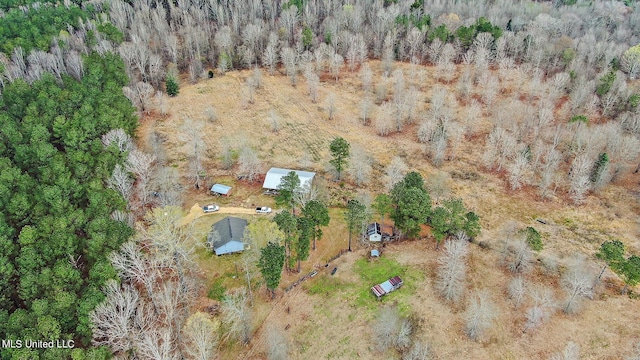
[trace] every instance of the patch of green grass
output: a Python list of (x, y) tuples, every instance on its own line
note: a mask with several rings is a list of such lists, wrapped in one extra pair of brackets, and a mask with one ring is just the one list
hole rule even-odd
[(335, 277), (321, 276), (315, 279), (311, 279), (311, 281), (307, 281), (304, 285), (305, 290), (312, 295), (320, 295), (328, 298), (351, 287), (351, 285)]
[[(417, 269), (403, 266), (393, 259), (389, 257), (384, 257), (371, 261), (364, 258), (357, 261), (354, 265), (354, 269), (360, 276), (363, 281), (357, 288), (357, 293), (355, 297), (355, 306), (362, 307), (368, 309), (375, 309), (378, 303), (397, 302), (401, 314), (408, 314), (411, 310), (406, 300), (416, 292), (416, 284), (422, 280), (425, 276)], [(382, 297), (378, 302), (371, 291), (371, 287), (387, 280), (394, 276), (400, 276), (403, 281), (403, 287)]]
[(362, 258), (356, 261), (354, 266), (355, 270), (366, 283), (371, 283), (371, 286), (387, 280), (391, 277), (404, 274), (406, 269), (396, 261), (388, 257), (382, 257), (371, 261), (366, 258)]
[(210, 287), (207, 294), (207, 297), (211, 299), (220, 301), (224, 300), (226, 291), (226, 289), (222, 283), (223, 279), (220, 278), (215, 281), (214, 282)]

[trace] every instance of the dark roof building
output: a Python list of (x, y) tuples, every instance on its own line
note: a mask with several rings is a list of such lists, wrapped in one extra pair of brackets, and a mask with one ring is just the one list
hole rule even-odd
[(247, 220), (228, 216), (214, 224), (207, 240), (208, 245), (213, 249), (216, 255), (220, 255), (241, 252), (245, 249), (245, 243), (242, 241), (243, 237), (244, 231), (248, 223)]

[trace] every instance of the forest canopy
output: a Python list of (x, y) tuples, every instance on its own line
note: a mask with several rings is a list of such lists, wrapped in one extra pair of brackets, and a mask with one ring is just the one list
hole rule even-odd
[[(90, 346), (91, 336), (88, 314), (103, 298), (101, 288), (105, 281), (115, 277), (115, 272), (107, 258), (109, 253), (120, 246), (133, 233), (127, 223), (112, 219), (113, 211), (126, 209), (126, 203), (119, 193), (104, 185), (116, 164), (123, 162), (123, 155), (115, 149), (103, 147), (100, 137), (111, 129), (121, 128), (132, 135), (137, 123), (132, 105), (122, 92), (122, 88), (128, 82), (121, 59), (113, 53), (103, 56), (93, 53), (84, 58), (85, 76), (79, 81), (63, 74), (61, 83), (50, 73), (30, 85), (21, 80), (5, 85), (0, 102), (0, 307), (0, 336), (4, 339), (47, 339), (76, 340), (76, 347)], [(38, 350), (24, 348), (14, 349), (0, 349), (0, 358), (33, 357)], [(43, 358), (54, 359), (69, 357), (71, 349), (48, 349), (40, 354)], [(85, 351), (77, 347), (76, 353)]]

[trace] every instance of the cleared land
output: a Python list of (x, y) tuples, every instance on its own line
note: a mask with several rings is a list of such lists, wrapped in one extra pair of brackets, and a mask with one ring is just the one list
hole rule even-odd
[[(343, 255), (325, 269), (324, 263), (346, 246), (346, 233), (340, 209), (331, 209), (332, 222), (300, 274), (285, 272), (277, 300), (269, 301), (262, 286), (255, 307), (255, 337), (247, 348), (236, 345), (221, 348), (223, 359), (262, 359), (266, 351), (264, 337), (265, 323), (275, 323), (286, 334), (292, 359), (370, 359), (381, 355), (374, 351), (371, 324), (382, 305), (397, 302), (404, 313), (416, 313), (423, 321), (421, 336), (431, 344), (435, 356), (441, 359), (505, 359), (546, 358), (563, 349), (568, 341), (579, 343), (583, 359), (620, 359), (629, 354), (640, 333), (640, 315), (638, 301), (618, 294), (623, 283), (608, 270), (594, 300), (586, 301), (581, 312), (570, 316), (558, 311), (535, 332), (522, 333), (525, 308), (516, 309), (508, 298), (506, 289), (512, 275), (499, 265), (500, 228), (509, 219), (525, 226), (533, 226), (541, 232), (545, 248), (537, 257), (535, 270), (525, 276), (529, 283), (551, 285), (558, 300), (565, 296), (559, 285), (559, 276), (567, 259), (575, 253), (583, 254), (595, 263), (594, 254), (602, 242), (614, 238), (621, 239), (630, 251), (637, 254), (640, 250), (638, 174), (627, 173), (579, 207), (572, 205), (562, 191), (544, 202), (528, 187), (516, 192), (508, 191), (501, 174), (486, 172), (480, 161), (491, 122), (486, 111), (477, 121), (478, 135), (458, 143), (454, 158), (436, 170), (425, 156), (424, 146), (417, 141), (417, 124), (406, 125), (401, 132), (380, 138), (372, 126), (363, 126), (358, 117), (360, 101), (364, 95), (356, 73), (343, 73), (338, 84), (329, 79), (322, 83), (319, 103), (311, 103), (303, 78), (294, 88), (283, 75), (270, 76), (263, 72), (263, 87), (257, 90), (254, 105), (242, 100), (249, 71), (235, 72), (181, 88), (179, 97), (170, 99), (169, 116), (150, 115), (143, 119), (139, 138), (144, 142), (150, 132), (157, 131), (165, 140), (169, 164), (186, 172), (187, 162), (178, 133), (186, 117), (205, 122), (205, 137), (209, 150), (205, 166), (210, 182), (224, 182), (235, 187), (230, 198), (214, 198), (204, 191), (188, 193), (185, 202), (198, 229), (206, 232), (212, 223), (223, 216), (223, 209), (249, 210), (243, 217), (255, 220), (252, 207), (259, 205), (273, 206), (273, 200), (263, 195), (259, 185), (235, 181), (235, 170), (221, 170), (220, 155), (226, 142), (238, 149), (243, 142), (256, 149), (267, 171), (270, 166), (300, 168), (299, 161), (308, 155), (313, 163), (306, 169), (317, 171), (326, 180), (334, 199), (348, 198), (359, 192), (375, 194), (381, 190), (383, 169), (394, 156), (399, 156), (414, 170), (421, 172), (427, 178), (436, 171), (452, 173), (451, 195), (461, 197), (469, 208), (480, 215), (483, 231), (477, 240), (489, 244), (490, 250), (471, 245), (466, 296), (474, 289), (487, 289), (500, 311), (494, 326), (480, 342), (471, 341), (464, 334), (463, 312), (467, 301), (452, 307), (435, 294), (434, 284), (438, 255), (432, 240), (407, 241), (387, 246), (380, 263), (383, 269), (366, 268), (372, 272), (385, 272), (380, 280), (362, 277), (367, 248), (358, 244), (357, 251)], [(335, 136), (342, 136), (353, 145), (364, 148), (374, 161), (372, 183), (359, 188), (348, 182), (342, 187), (332, 181), (325, 171), (328, 161), (328, 144)], [(219, 280), (228, 290), (244, 286), (242, 278), (233, 276), (237, 257), (215, 257), (200, 249), (198, 259), (206, 286)], [(395, 64), (404, 69), (407, 83), (414, 84), (421, 92), (420, 108), (426, 111), (434, 81), (432, 68)], [(377, 303), (373, 295), (363, 297), (369, 287), (395, 274), (386, 271), (404, 271), (405, 286)], [(336, 94), (338, 112), (335, 119), (329, 121), (324, 102), (329, 93)], [(315, 268), (320, 274), (286, 293), (282, 290)], [(202, 217), (200, 204), (220, 203), (221, 212)], [(268, 116), (273, 109), (280, 119), (280, 131), (272, 132)], [(216, 109), (218, 119), (208, 123), (203, 112), (210, 105)], [(541, 259), (557, 259), (558, 269), (544, 269)], [(381, 81), (379, 62), (370, 62), (377, 82)], [(202, 308), (211, 303), (203, 293)], [(389, 350), (382, 358), (399, 357)], [(328, 273), (334, 265), (339, 269), (333, 277)], [(538, 218), (546, 219), (547, 225), (536, 223)], [(453, 85), (439, 84), (453, 90)]]

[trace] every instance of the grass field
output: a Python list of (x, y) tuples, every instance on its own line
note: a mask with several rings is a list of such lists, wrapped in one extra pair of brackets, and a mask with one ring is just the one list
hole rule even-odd
[[(614, 238), (621, 239), (630, 251), (640, 254), (640, 196), (637, 191), (638, 175), (626, 173), (597, 194), (588, 196), (585, 204), (579, 207), (571, 204), (561, 189), (550, 199), (541, 200), (531, 186), (515, 193), (507, 189), (502, 174), (489, 172), (481, 166), (484, 139), (492, 124), (486, 109), (473, 125), (479, 136), (458, 144), (453, 157), (436, 170), (430, 163), (416, 137), (417, 124), (407, 124), (401, 132), (380, 138), (371, 126), (363, 126), (358, 118), (358, 104), (363, 95), (356, 73), (343, 73), (339, 82), (322, 82), (319, 103), (311, 103), (303, 80), (293, 88), (286, 77), (263, 75), (263, 87), (258, 89), (254, 105), (241, 102), (244, 82), (251, 72), (238, 71), (193, 85), (183, 84), (178, 97), (170, 99), (170, 114), (164, 117), (152, 114), (143, 120), (139, 138), (144, 142), (145, 132), (156, 131), (164, 136), (169, 164), (185, 172), (187, 165), (178, 134), (185, 117), (189, 117), (206, 123), (204, 136), (209, 149), (205, 165), (209, 183), (220, 182), (235, 187), (230, 198), (214, 198), (203, 190), (186, 192), (185, 207), (212, 203), (249, 209), (258, 205), (273, 206), (273, 198), (262, 195), (260, 183), (250, 184), (236, 180), (235, 169), (223, 170), (219, 159), (224, 143), (248, 144), (258, 151), (265, 172), (271, 166), (299, 168), (316, 171), (334, 196), (330, 222), (318, 247), (302, 265), (301, 273), (284, 273), (276, 301), (269, 300), (263, 287), (256, 281), (255, 336), (247, 348), (234, 345), (221, 347), (221, 359), (263, 359), (267, 347), (264, 338), (267, 322), (285, 330), (291, 359), (310, 359), (399, 358), (394, 352), (379, 354), (374, 351), (371, 324), (379, 308), (397, 302), (403, 312), (416, 314), (425, 321), (419, 337), (430, 343), (437, 359), (546, 359), (572, 341), (580, 344), (582, 359), (623, 359), (640, 339), (640, 314), (637, 301), (618, 294), (623, 284), (616, 275), (608, 271), (595, 299), (586, 301), (581, 313), (571, 316), (556, 312), (537, 332), (522, 333), (525, 308), (515, 308), (507, 297), (507, 285), (513, 276), (500, 265), (499, 253), (501, 228), (507, 221), (514, 221), (522, 227), (533, 226), (542, 234), (544, 249), (537, 256), (536, 269), (524, 276), (530, 284), (551, 286), (557, 299), (565, 297), (558, 280), (567, 260), (574, 254), (583, 254), (596, 266), (595, 252), (602, 242)], [(481, 217), (482, 233), (476, 240), (488, 245), (486, 250), (472, 244), (468, 262), (466, 299), (459, 304), (448, 304), (435, 293), (434, 284), (438, 255), (433, 240), (405, 241), (387, 246), (381, 259), (367, 260), (368, 246), (355, 241), (355, 251), (341, 256), (325, 268), (326, 261), (347, 247), (347, 233), (339, 206), (345, 198), (362, 194), (375, 195), (381, 191), (383, 170), (395, 156), (401, 157), (409, 167), (427, 178), (437, 170), (451, 174), (450, 191), (452, 196), (461, 197), (467, 206)], [(340, 135), (353, 145), (363, 147), (373, 160), (373, 173), (370, 183), (357, 187), (348, 179), (341, 188), (327, 171), (329, 141)], [(241, 275), (237, 277), (234, 270), (240, 256), (218, 257), (198, 248), (196, 257), (203, 276), (202, 307), (210, 301), (206, 296), (210, 289), (231, 291), (246, 285)], [(475, 289), (487, 289), (500, 311), (494, 326), (478, 343), (464, 336), (464, 313), (467, 300)], [(432, 68), (395, 64), (396, 68), (404, 68), (406, 81), (420, 89), (422, 111), (429, 108), (428, 99), (435, 81)], [(399, 273), (405, 280), (405, 286), (378, 302), (370, 291), (371, 286)], [(336, 94), (338, 110), (335, 120), (328, 120), (324, 100), (331, 93)], [(195, 226), (205, 233), (222, 213), (195, 219)], [(284, 289), (312, 270), (318, 270), (318, 275), (285, 293)], [(281, 120), (281, 130), (272, 133), (268, 118), (273, 110)], [(215, 107), (219, 119), (208, 123), (203, 113), (207, 106)], [(371, 63), (377, 81), (382, 81), (379, 61)], [(559, 264), (556, 270), (543, 267), (542, 262)], [(333, 277), (328, 273), (335, 265), (339, 269)], [(241, 215), (254, 222), (257, 215)], [(453, 91), (455, 86), (439, 83)], [(548, 224), (540, 224), (535, 219), (544, 219)]]

